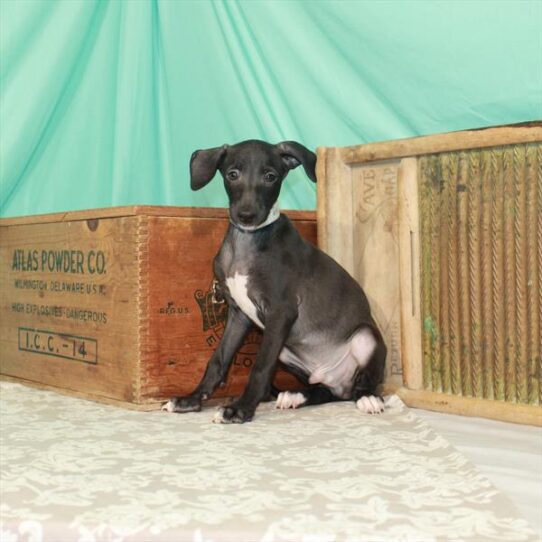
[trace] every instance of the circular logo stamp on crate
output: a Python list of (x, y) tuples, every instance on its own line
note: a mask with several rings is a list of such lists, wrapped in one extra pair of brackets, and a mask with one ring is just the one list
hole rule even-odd
[[(194, 292), (194, 297), (201, 311), (203, 332), (207, 332), (205, 339), (208, 345), (215, 350), (223, 335), (227, 320), (228, 312), (228, 308), (224, 298), (219, 289), (217, 283), (214, 279), (206, 290), (199, 289)], [(234, 361), (234, 365), (248, 368), (252, 366), (260, 345), (262, 337), (260, 331), (254, 328), (248, 334), (238, 352)]]

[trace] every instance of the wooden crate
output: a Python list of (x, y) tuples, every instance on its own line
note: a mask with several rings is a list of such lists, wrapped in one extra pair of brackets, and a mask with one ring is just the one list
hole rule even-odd
[[(227, 314), (226, 306), (212, 301), (212, 260), (220, 246), (229, 222), (226, 209), (214, 209), (138, 206), (44, 215), (0, 220), (0, 373), (6, 377), (63, 390), (89, 398), (141, 408), (155, 408), (163, 399), (192, 392), (202, 376), (208, 360), (222, 335)], [(234, 360), (226, 386), (215, 393), (214, 397), (237, 396), (244, 387), (262, 336), (256, 329), (250, 334)], [(287, 212), (303, 236), (316, 244), (315, 212)], [(299, 385), (291, 375), (279, 370), (276, 383), (283, 387)]]
[(542, 425), (542, 337), (542, 122), (469, 131), (342, 148), (321, 148), (318, 152), (318, 232), (320, 246), (350, 271), (366, 290), (389, 347), (387, 382), (409, 405), (464, 414)]

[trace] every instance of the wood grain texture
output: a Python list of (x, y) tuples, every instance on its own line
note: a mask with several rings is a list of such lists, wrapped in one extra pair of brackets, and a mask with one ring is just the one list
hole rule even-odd
[[(217, 347), (227, 315), (226, 305), (211, 305), (212, 262), (230, 222), (226, 210), (187, 210), (185, 217), (180, 208), (170, 209), (166, 216), (160, 216), (161, 208), (130, 208), (132, 215), (109, 218), (82, 218), (79, 212), (72, 215), (76, 220), (42, 221), (32, 224), (26, 220), (0, 222), (0, 373), (29, 382), (59, 388), (106, 402), (154, 404), (171, 396), (189, 394), (202, 376), (211, 353)], [(234, 361), (226, 386), (218, 391), (215, 398), (240, 394), (247, 382), (250, 369), (261, 341), (261, 333), (253, 330)], [(317, 241), (315, 214), (308, 212), (287, 212), (301, 234), (315, 245)], [(281, 389), (298, 389), (301, 383), (283, 371), (278, 371), (276, 382)], [(96, 272), (96, 255), (101, 255), (102, 268)], [(96, 210), (96, 217), (102, 217), (103, 210)], [(84, 340), (86, 353), (79, 352)]]
[[(402, 334), (410, 332), (412, 295), (417, 295), (421, 308), (419, 323), (421, 355), (418, 360), (406, 355), (410, 339), (401, 336), (404, 384), (413, 389), (424, 387), (425, 397), (434, 398), (440, 393), (476, 400), (501, 402), (515, 412), (535, 412), (518, 406), (540, 405), (542, 397), (542, 277), (542, 121), (521, 125), (469, 131), (351, 147), (325, 149), (324, 184), (329, 187), (338, 177), (349, 178), (344, 167), (351, 169), (351, 180), (346, 193), (339, 194), (334, 207), (329, 205), (330, 193), (323, 189), (325, 225), (321, 227), (328, 242), (341, 236), (351, 207), (339, 204), (352, 196), (353, 204), (350, 226), (354, 236), (354, 276), (361, 282), (376, 283), (376, 276), (365, 273), (365, 253), (377, 254), (381, 269), (400, 269), (400, 321)], [(397, 158), (403, 164), (416, 162), (419, 230), (419, 274), (408, 273), (405, 267), (409, 252), (409, 211), (405, 203), (399, 167), (399, 252), (367, 250), (363, 243), (368, 228), (363, 207), (368, 193), (363, 172), (380, 169), (391, 163), (398, 163)], [(381, 299), (387, 296), (379, 288), (393, 291), (387, 282), (381, 280), (371, 295)], [(414, 276), (419, 283), (408, 286), (408, 276)]]
[(0, 373), (67, 388), (124, 401), (137, 401), (137, 390), (134, 386), (135, 371), (139, 358), (137, 339), (137, 290), (138, 286), (137, 237), (136, 225), (131, 218), (102, 219), (95, 229), (90, 229), (85, 221), (0, 226), (0, 309), (2, 317), (0, 325)]
[(481, 417), (514, 423), (537, 426), (542, 427), (542, 410), (539, 406), (490, 400), (482, 398), (467, 397), (450, 394), (439, 393), (428, 390), (410, 390), (404, 387), (396, 390), (396, 392), (406, 405), (410, 407), (466, 416)]
[[(212, 260), (219, 249), (229, 224), (227, 219), (218, 219), (211, 222), (193, 218), (148, 216), (148, 294), (145, 318), (141, 324), (141, 330), (146, 330), (147, 340), (142, 351), (141, 400), (150, 400), (191, 393), (202, 378), (209, 359), (222, 337), (227, 318), (227, 306), (222, 303), (214, 303), (212, 292), (213, 273)], [(226, 397), (240, 395), (244, 389), (261, 343), (262, 333), (254, 327), (236, 355), (224, 387), (218, 389), (212, 397)], [(279, 389), (297, 389), (302, 385), (288, 373), (279, 369), (274, 382)], [(297, 220), (296, 227), (305, 238), (316, 244), (316, 222)]]
[(353, 189), (352, 170), (343, 163), (339, 156), (339, 152), (335, 149), (328, 149), (326, 153), (325, 170), (325, 177), (319, 180), (320, 185), (318, 194), (319, 198), (318, 202), (319, 214), (323, 214), (326, 224), (320, 228), (324, 230), (324, 238), (320, 240), (320, 247), (324, 250), (352, 275), (354, 274), (354, 234), (352, 226), (353, 206), (353, 198), (352, 193)]
[(464, 149), (477, 149), (542, 141), (542, 120), (524, 124), (454, 132), (427, 136), (340, 148), (341, 160), (346, 164), (356, 164), (414, 156), (426, 155), (446, 152), (457, 151)]
[[(353, 229), (353, 276), (363, 288), (370, 302), (372, 314), (380, 328), (388, 349), (386, 373), (387, 381), (398, 381), (402, 378), (401, 325), (399, 251), (398, 194), (398, 176), (399, 162), (395, 161), (368, 165), (352, 168), (352, 213), (350, 221)], [(342, 217), (345, 222), (349, 219)]]
[(328, 252), (328, 198), (326, 197), (327, 185), (327, 149), (324, 147), (319, 147), (317, 151), (316, 175), (317, 177), (317, 211), (316, 209), (318, 245), (323, 252)]
[[(108, 218), (114, 218), (143, 216), (179, 217), (209, 219), (222, 219), (228, 217), (228, 210), (224, 208), (194, 207), (164, 206), (135, 205), (133, 206), (122, 206), (106, 208), (43, 214), (4, 218), (0, 218), (0, 226), (68, 222), (83, 220), (93, 221)], [(292, 220), (314, 220), (314, 211), (287, 210), (285, 211)]]
[[(388, 349), (387, 378), (401, 383), (401, 345), (399, 287), (399, 239), (397, 213), (397, 177), (398, 161), (381, 163), (359, 168), (351, 168), (343, 162), (338, 148), (318, 149), (318, 194), (319, 246), (340, 264), (361, 284), (369, 298), (373, 314), (383, 333)], [(386, 262), (386, 267), (382, 268), (382, 262)]]
[(137, 339), (139, 357), (134, 372), (134, 388), (136, 391), (137, 404), (142, 402), (143, 389), (143, 379), (146, 371), (146, 367), (150, 361), (148, 353), (151, 340), (148, 314), (150, 309), (151, 287), (150, 236), (149, 217), (145, 215), (135, 216), (136, 227), (137, 245), (138, 277), (137, 306), (138, 316)]
[(423, 388), (423, 372), (421, 363), (422, 355), (422, 328), (420, 304), (420, 238), (419, 234), (420, 222), (418, 200), (418, 161), (415, 157), (401, 160), (398, 172), (398, 222), (399, 244), (399, 270), (401, 315), (401, 346), (403, 381), (406, 387), (413, 389)]

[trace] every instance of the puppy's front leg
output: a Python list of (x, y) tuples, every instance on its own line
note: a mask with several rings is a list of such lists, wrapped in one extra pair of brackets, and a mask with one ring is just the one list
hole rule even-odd
[(172, 412), (188, 412), (201, 410), (201, 403), (213, 393), (220, 383), (224, 381), (236, 353), (251, 327), (251, 320), (235, 306), (230, 305), (228, 311), (228, 317), (223, 336), (216, 350), (211, 357), (202, 380), (192, 394), (182, 397), (173, 397), (162, 409)]
[(265, 329), (261, 345), (244, 392), (240, 398), (229, 406), (220, 408), (213, 419), (214, 423), (243, 423), (252, 419), (257, 406), (270, 392), (272, 381), (276, 368), (277, 360), (294, 322), (297, 317), (297, 311), (281, 310), (267, 315), (265, 321)]

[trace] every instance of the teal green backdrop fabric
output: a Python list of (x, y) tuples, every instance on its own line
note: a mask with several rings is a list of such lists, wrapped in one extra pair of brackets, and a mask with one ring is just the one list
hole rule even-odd
[[(193, 150), (256, 137), (273, 142), (294, 138), (311, 148), (353, 144), (542, 118), (542, 2), (537, 0), (499, 1), (308, 1), (109, 0), (25, 1), (1, 0), (0, 214), (6, 216), (130, 204), (204, 205), (219, 206), (227, 204), (222, 184), (218, 179), (196, 194), (189, 189), (188, 162)], [(315, 186), (297, 169), (286, 181), (280, 201), (283, 208), (315, 208)]]

